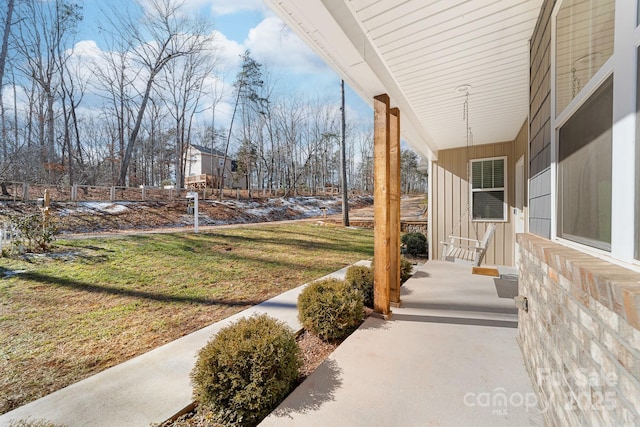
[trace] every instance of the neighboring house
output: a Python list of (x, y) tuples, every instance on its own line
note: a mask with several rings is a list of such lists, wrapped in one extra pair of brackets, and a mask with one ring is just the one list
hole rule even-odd
[[(519, 266), (519, 294), (528, 298), (529, 312), (519, 311), (519, 339), (527, 367), (550, 425), (640, 425), (640, 136), (640, 0), (515, 0), (487, 1), (265, 0), (269, 6), (374, 108), (376, 312), (389, 315), (389, 303), (399, 298), (394, 276), (385, 270), (385, 263), (393, 270), (399, 259), (393, 243), (400, 232), (394, 219), (396, 208), (397, 155), (400, 136), (429, 163), (429, 226), (430, 258), (439, 259), (442, 241), (451, 233), (464, 237), (482, 236), (487, 223), (498, 224), (484, 263)], [(579, 383), (581, 373), (599, 381), (588, 385), (589, 405), (576, 402), (576, 395), (585, 390)]]
[(223, 184), (224, 188), (232, 188), (247, 189), (247, 180), (245, 176), (237, 172), (237, 161), (227, 158), (225, 164), (225, 158), (224, 153), (217, 150), (194, 144), (190, 144), (187, 150), (186, 175), (185, 182), (195, 181), (204, 183), (204, 175), (208, 175), (207, 183), (209, 187), (219, 188), (219, 179), (224, 178)]

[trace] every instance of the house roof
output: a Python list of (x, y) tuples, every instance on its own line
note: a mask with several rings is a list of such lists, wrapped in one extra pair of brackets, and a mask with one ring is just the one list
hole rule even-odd
[(225, 155), (224, 153), (218, 150), (205, 147), (205, 146), (194, 144), (190, 144), (191, 147), (199, 151), (204, 154), (216, 156), (220, 157), (224, 157)]
[(297, 33), (370, 105), (374, 96), (385, 92), (390, 96), (392, 106), (400, 108), (402, 137), (425, 158), (434, 158), (438, 150), (466, 145), (466, 125), (463, 119), (463, 106), (466, 95), (461, 85), (469, 85), (469, 123), (475, 144), (514, 140), (528, 114), (529, 82), (529, 43), (543, 0), (309, 0), (266, 0), (267, 4)]

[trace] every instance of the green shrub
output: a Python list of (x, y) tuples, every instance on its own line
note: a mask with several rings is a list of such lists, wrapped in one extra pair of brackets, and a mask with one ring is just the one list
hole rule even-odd
[(273, 410), (295, 386), (302, 363), (295, 335), (284, 323), (263, 314), (242, 319), (222, 329), (218, 333), (205, 347), (200, 350), (196, 364), (191, 374), (195, 399), (214, 413), (217, 421), (225, 425), (233, 425), (248, 426), (255, 425)]
[(358, 291), (363, 298), (363, 304), (367, 307), (373, 307), (374, 291), (374, 276), (371, 268), (364, 266), (352, 266), (347, 269), (345, 279), (347, 283)]
[(418, 232), (411, 232), (403, 235), (401, 239), (402, 244), (404, 244), (406, 249), (406, 253), (413, 256), (427, 254), (427, 239), (422, 233)]
[(413, 267), (412, 263), (404, 257), (401, 257), (400, 275), (400, 279), (401, 285), (405, 283), (411, 276), (412, 275)]
[(359, 326), (363, 319), (364, 310), (363, 305), (363, 299), (359, 292), (344, 281), (333, 279), (324, 279), (310, 284), (299, 294), (298, 302), (299, 319), (304, 327), (324, 340), (329, 341), (339, 340), (345, 338)]

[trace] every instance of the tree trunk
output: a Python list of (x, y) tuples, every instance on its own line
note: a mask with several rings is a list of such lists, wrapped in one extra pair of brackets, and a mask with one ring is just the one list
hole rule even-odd
[[(3, 160), (7, 159), (8, 152), (7, 145), (7, 136), (4, 105), (2, 99), (3, 101), (3, 80), (8, 47), (8, 43), (11, 27), (12, 16), (14, 7), (14, 0), (8, 0), (7, 5), (7, 12), (5, 24), (3, 32), (2, 46), (0, 49), (0, 103), (2, 103), (2, 107), (0, 112), (2, 123), (2, 148)], [(14, 93), (15, 91), (15, 85), (14, 87)]]
[(125, 185), (129, 165), (134, 146), (139, 132), (144, 115), (147, 103), (149, 99), (156, 71), (152, 71), (147, 83), (141, 105), (138, 112), (134, 126), (128, 141), (122, 162), (118, 181), (118, 185), (123, 186)]
[[(236, 114), (241, 92), (241, 88), (238, 88), (236, 100), (232, 116), (229, 127), (229, 130), (225, 146), (224, 155), (223, 160), (222, 171), (220, 175), (219, 190), (219, 200), (223, 200), (224, 171), (226, 167), (226, 163), (228, 155), (228, 151), (231, 137), (232, 133), (233, 125)], [(249, 187), (247, 181), (247, 187)]]
[(46, 118), (47, 124), (47, 162), (49, 163), (48, 172), (48, 183), (51, 184), (53, 183), (53, 171), (52, 167), (55, 160), (55, 147), (54, 104), (54, 95), (50, 92), (46, 92), (47, 102)]

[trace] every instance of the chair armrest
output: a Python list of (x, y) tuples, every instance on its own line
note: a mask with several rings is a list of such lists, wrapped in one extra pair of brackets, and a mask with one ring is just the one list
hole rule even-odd
[(456, 245), (468, 247), (478, 247), (482, 246), (480, 241), (475, 239), (465, 238), (453, 236), (449, 236), (449, 241), (450, 239), (451, 244)]
[(452, 236), (449, 236), (449, 239), (454, 240), (452, 239), (461, 240), (475, 242), (479, 243), (480, 241), (476, 239), (466, 238), (454, 236), (450, 235)]
[(450, 247), (448, 246), (464, 249), (470, 249), (472, 250), (478, 247), (476, 244), (476, 246), (464, 243), (455, 242), (449, 241), (441, 241), (440, 243), (445, 247)]

